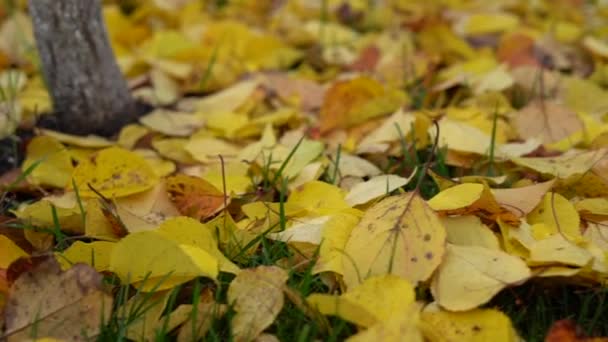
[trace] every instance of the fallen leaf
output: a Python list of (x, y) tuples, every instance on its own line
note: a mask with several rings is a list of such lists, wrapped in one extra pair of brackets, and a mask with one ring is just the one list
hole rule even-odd
[(180, 174), (166, 178), (167, 190), (171, 199), (178, 209), (182, 214), (199, 220), (207, 218), (213, 215), (224, 208), (224, 205), (230, 201), (223, 193), (208, 182), (201, 178)]
[(509, 318), (503, 313), (497, 310), (491, 309), (475, 309), (470, 311), (460, 312), (452, 312), (440, 310), (431, 310), (425, 309), (421, 315), (422, 329), (426, 338), (431, 342), (442, 341), (455, 341), (459, 340), (474, 341), (494, 341), (509, 342), (518, 340), (519, 338)]
[(583, 129), (583, 124), (575, 112), (567, 108), (563, 105), (551, 101), (543, 100), (538, 100), (530, 103), (515, 114), (513, 121), (514, 126), (521, 138), (526, 139), (540, 137), (544, 144), (549, 144), (557, 142)]
[(416, 193), (407, 193), (401, 195), (388, 197), (368, 209), (359, 223), (352, 231), (344, 250), (344, 281), (349, 289), (355, 287), (367, 278), (375, 275), (394, 274), (408, 280), (414, 284), (428, 279), (441, 262), (445, 249), (446, 231), (439, 218)]
[(158, 178), (153, 170), (145, 160), (144, 158), (130, 151), (116, 147), (112, 147), (102, 150), (93, 155), (89, 159), (82, 162), (74, 169), (73, 177), (74, 185), (78, 190), (81, 196), (85, 198), (98, 196), (94, 191), (89, 188), (90, 186), (103, 195), (110, 198), (121, 197), (145, 191), (151, 188), (158, 183)]
[(449, 188), (440, 192), (428, 201), (429, 206), (434, 210), (450, 215), (457, 214), (463, 215), (473, 213), (493, 220), (500, 218), (505, 221), (518, 222), (518, 218), (512, 213), (501, 208), (492, 195), (488, 187), (482, 184), (472, 183), (464, 183)]
[(110, 259), (115, 243), (103, 241), (96, 241), (89, 243), (85, 243), (81, 241), (77, 241), (62, 252), (56, 252), (56, 257), (62, 269), (65, 270), (69, 269), (76, 264), (86, 264), (92, 267), (99, 272), (108, 271), (110, 268)]
[(489, 227), (482, 223), (480, 219), (476, 216), (470, 215), (465, 215), (463, 216), (455, 216), (445, 217), (441, 219), (442, 224), (446, 227), (447, 237), (446, 241), (451, 244), (463, 246), (478, 246), (490, 249), (500, 250), (499, 240)]
[(365, 327), (370, 327), (375, 324), (383, 322), (390, 319), (394, 314), (407, 310), (410, 305), (415, 301), (414, 289), (408, 281), (399, 277), (392, 275), (383, 275), (368, 278), (356, 288), (349, 290), (341, 296), (334, 296), (323, 294), (313, 294), (307, 297), (307, 302), (318, 309), (323, 315), (335, 315), (358, 325)]
[(573, 266), (583, 267), (592, 261), (592, 254), (583, 248), (576, 245), (566, 239), (560, 234), (556, 234), (545, 239), (535, 242), (530, 248), (530, 263), (534, 265), (551, 265), (557, 263)]
[(376, 176), (367, 181), (357, 184), (351, 188), (350, 192), (346, 195), (345, 200), (349, 205), (354, 206), (366, 203), (374, 199), (388, 194), (397, 189), (408, 184), (413, 179), (416, 174), (414, 170), (408, 178), (400, 177), (396, 175), (384, 175)]
[(37, 336), (44, 337), (50, 337), (65, 340), (75, 341), (97, 336), (101, 328), (110, 317), (113, 299), (111, 295), (105, 293), (102, 288), (102, 276), (89, 266), (81, 264), (77, 265), (66, 271), (62, 272), (57, 262), (51, 258), (20, 275), (10, 288), (9, 299), (5, 307), (6, 327), (5, 334), (9, 341), (21, 341), (30, 337), (31, 329), (35, 326)]
[(42, 135), (51, 137), (62, 143), (76, 146), (86, 148), (102, 148), (112, 146), (114, 143), (102, 137), (94, 135), (82, 136), (73, 135), (55, 131), (46, 129), (40, 129)]
[(473, 309), (489, 301), (493, 296), (506, 287), (521, 284), (532, 276), (530, 270), (522, 260), (499, 250), (494, 250), (476, 246), (461, 246), (448, 244), (445, 257), (434, 276), (431, 285), (431, 293), (439, 305), (450, 311), (463, 311)]
[(228, 302), (234, 305), (235, 314), (232, 319), (232, 335), (235, 341), (248, 341), (255, 338), (263, 332), (266, 328), (272, 324), (282, 308), (284, 302), (283, 287), (288, 278), (288, 274), (283, 270), (275, 266), (258, 266), (257, 268), (242, 270), (231, 283), (228, 289)]
[(189, 136), (203, 125), (203, 120), (193, 114), (189, 113), (166, 110), (167, 109), (157, 109), (139, 119), (142, 125), (154, 131), (162, 133), (169, 136)]
[(514, 188), (510, 188), (492, 189), (492, 194), (500, 206), (508, 210), (518, 217), (523, 217), (530, 213), (540, 202), (551, 188), (555, 182), (555, 180), (552, 180), (540, 183), (529, 186)]
[(208, 252), (195, 246), (182, 244), (162, 234), (152, 231), (144, 231), (130, 234), (115, 244), (110, 261), (110, 270), (115, 273), (124, 284), (133, 284), (145, 292), (156, 291), (171, 288), (199, 276), (215, 279), (219, 271), (217, 259)]
[(351, 342), (364, 342), (383, 341), (392, 342), (405, 341), (420, 342), (424, 341), (423, 335), (419, 328), (420, 316), (418, 305), (412, 304), (405, 309), (395, 312), (386, 320), (375, 325), (348, 338), (346, 341)]
[(66, 187), (70, 182), (72, 174), (74, 169), (70, 155), (67, 149), (58, 141), (52, 137), (44, 136), (38, 136), (31, 140), (27, 147), (26, 158), (23, 163), (22, 168), (23, 172), (29, 172), (28, 181), (33, 184), (37, 184), (61, 188)]
[(320, 112), (321, 128), (321, 132), (327, 132), (336, 128), (345, 128), (365, 121), (369, 119), (390, 113), (394, 111), (401, 105), (405, 103), (406, 97), (401, 93), (391, 90), (385, 89), (379, 82), (367, 77), (360, 77), (350, 80), (337, 82), (331, 87), (330, 87), (325, 95), (325, 99)]
[(20, 258), (21, 257), (29, 255), (24, 251), (17, 245), (11, 240), (7, 237), (3, 235), (0, 235), (0, 248), (3, 252), (0, 256), (0, 269), (7, 269), (12, 262)]

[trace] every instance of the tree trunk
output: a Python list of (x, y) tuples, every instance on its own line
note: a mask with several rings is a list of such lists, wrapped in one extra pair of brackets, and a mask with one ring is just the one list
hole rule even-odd
[(115, 60), (107, 35), (102, 16), (100, 0), (29, 0), (29, 10), (33, 21), (37, 47), (41, 59), (44, 78), (52, 98), (55, 114), (53, 127), (61, 131), (74, 134), (90, 134), (113, 135), (124, 125), (135, 120), (142, 111), (141, 106), (132, 98), (127, 85)]

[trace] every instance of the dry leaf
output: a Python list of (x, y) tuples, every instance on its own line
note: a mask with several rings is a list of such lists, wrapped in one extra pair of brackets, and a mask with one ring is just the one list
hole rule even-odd
[(229, 200), (223, 193), (210, 183), (198, 177), (180, 174), (166, 178), (167, 190), (171, 199), (178, 209), (182, 214), (199, 220), (207, 218), (222, 210)]
[(543, 100), (538, 100), (530, 103), (515, 114), (513, 123), (521, 138), (525, 139), (534, 138), (540, 138), (544, 144), (549, 144), (557, 142), (583, 129), (583, 124), (574, 111), (567, 108), (563, 105), (551, 101)]
[(284, 303), (283, 288), (288, 278), (288, 274), (283, 270), (275, 266), (260, 266), (254, 269), (246, 269), (239, 273), (236, 278), (232, 281), (228, 290), (228, 299), (229, 303), (233, 304), (236, 313), (232, 320), (232, 333), (235, 341), (248, 341), (254, 339), (273, 323)]
[(22, 341), (29, 337), (35, 325), (36, 336), (43, 337), (51, 337), (68, 341), (82, 341), (96, 336), (110, 316), (113, 298), (102, 290), (102, 276), (89, 266), (81, 264), (77, 265), (63, 273), (55, 259), (48, 259), (20, 276), (11, 286), (9, 294), (10, 299), (5, 307), (6, 327), (5, 333), (9, 341)]

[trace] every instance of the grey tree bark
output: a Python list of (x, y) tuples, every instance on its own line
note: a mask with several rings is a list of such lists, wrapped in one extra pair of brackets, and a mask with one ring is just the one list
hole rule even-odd
[(111, 135), (117, 133), (120, 127), (135, 120), (142, 112), (142, 106), (132, 98), (126, 81), (123, 77), (114, 57), (103, 21), (100, 0), (28, 0), (29, 10), (33, 21), (36, 43), (42, 64), (43, 74), (52, 99), (55, 115), (52, 119), (54, 128), (64, 132), (75, 134), (92, 134)]

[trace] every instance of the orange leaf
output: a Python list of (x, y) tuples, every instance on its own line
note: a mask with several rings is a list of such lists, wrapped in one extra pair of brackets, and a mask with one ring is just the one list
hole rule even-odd
[(354, 109), (361, 106), (370, 100), (383, 94), (383, 87), (376, 81), (367, 77), (360, 77), (351, 80), (336, 82), (327, 92), (320, 113), (321, 131), (326, 132), (339, 127), (347, 127), (349, 123), (349, 113)]
[(166, 178), (167, 190), (171, 199), (178, 209), (181, 214), (200, 220), (211, 216), (224, 208), (224, 194), (210, 183), (198, 177), (181, 174)]

